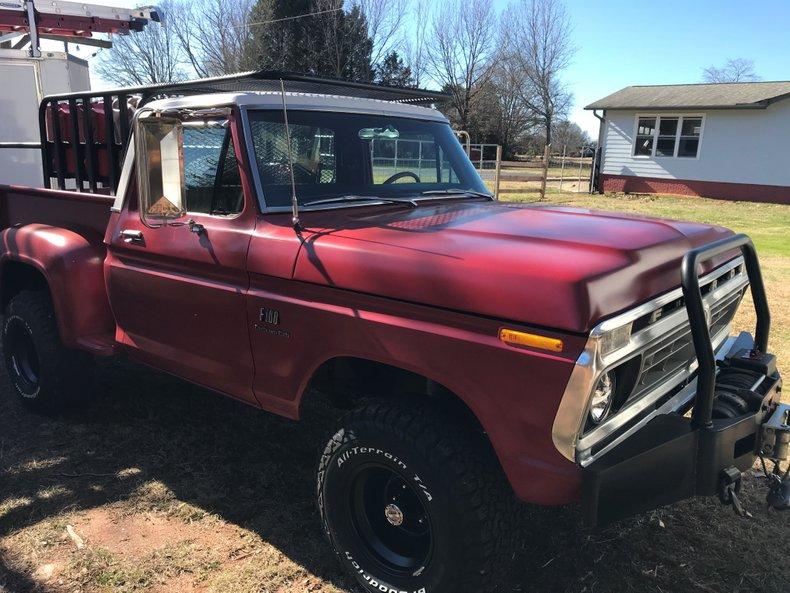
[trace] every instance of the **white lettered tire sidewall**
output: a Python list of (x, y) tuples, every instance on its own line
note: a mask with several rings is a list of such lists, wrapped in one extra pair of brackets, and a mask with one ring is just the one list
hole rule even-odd
[[(447, 572), (456, 558), (460, 559), (456, 547), (463, 539), (455, 532), (458, 522), (453, 515), (454, 504), (440, 488), (436, 474), (440, 469), (414, 451), (408, 451), (386, 434), (368, 434), (361, 426), (353, 429), (341, 429), (327, 447), (338, 442), (343, 443), (334, 450), (319, 474), (319, 505), (325, 530), (340, 561), (357, 579), (366, 590), (387, 593), (451, 593), (444, 585), (453, 580)], [(349, 483), (356, 468), (369, 464), (380, 464), (396, 472), (409, 483), (418, 494), (428, 514), (433, 538), (432, 550), (426, 566), (415, 576), (406, 578), (389, 575), (373, 560), (357, 536), (350, 510), (348, 494)]]

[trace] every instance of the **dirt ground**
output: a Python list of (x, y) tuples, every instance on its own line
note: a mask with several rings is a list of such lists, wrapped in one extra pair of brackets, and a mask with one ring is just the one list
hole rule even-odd
[[(162, 374), (125, 362), (112, 362), (100, 367), (98, 402), (86, 411), (51, 419), (31, 415), (9, 396), (8, 386), (0, 381), (0, 593), (92, 593), (141, 591), (159, 593), (263, 593), (352, 591), (354, 586), (340, 571), (322, 535), (314, 502), (314, 477), (318, 452), (331, 432), (337, 413), (320, 405), (310, 406), (305, 422), (295, 423), (260, 412)], [(790, 589), (790, 515), (765, 510), (763, 479), (755, 472), (746, 476), (742, 499), (754, 516), (742, 519), (713, 500), (693, 500), (647, 514), (594, 533), (581, 529), (578, 509), (527, 509), (521, 521), (523, 537), (510, 574), (502, 575), (503, 591), (538, 593), (748, 592), (787, 593)], [(788, 360), (787, 305), (780, 302), (775, 315), (780, 359)], [(773, 297), (783, 297), (789, 269), (773, 264), (767, 278)], [(779, 264), (784, 258), (784, 242), (773, 255)], [(761, 240), (767, 251), (771, 244), (768, 238)]]
[[(2, 593), (144, 591), (168, 593), (217, 592), (332, 592), (353, 590), (350, 582), (340, 573), (320, 531), (313, 500), (316, 454), (334, 419), (327, 409), (315, 409), (303, 425), (279, 419), (149, 370), (126, 363), (116, 363), (101, 369), (101, 398), (88, 412), (49, 420), (30, 415), (8, 396), (0, 399), (0, 586)], [(599, 532), (583, 531), (577, 509), (530, 509), (523, 521), (524, 537), (503, 591), (617, 592), (750, 591), (785, 593), (790, 589), (790, 514), (768, 513), (763, 507), (762, 479), (749, 474), (744, 487), (744, 503), (755, 516), (741, 519), (712, 500), (694, 500), (642, 516)]]

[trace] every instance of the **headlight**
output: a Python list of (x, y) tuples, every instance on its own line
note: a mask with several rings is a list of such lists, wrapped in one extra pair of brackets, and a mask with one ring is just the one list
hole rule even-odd
[(592, 423), (597, 425), (604, 421), (611, 410), (616, 388), (615, 374), (607, 372), (601, 376), (597, 382), (591, 398), (589, 416)]

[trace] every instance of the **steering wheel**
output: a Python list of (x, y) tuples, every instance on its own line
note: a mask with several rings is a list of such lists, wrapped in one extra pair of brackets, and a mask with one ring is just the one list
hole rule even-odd
[(422, 183), (418, 175), (410, 171), (403, 171), (398, 173), (394, 174), (383, 181), (383, 184), (390, 184), (402, 178), (409, 177), (413, 178), (416, 183)]

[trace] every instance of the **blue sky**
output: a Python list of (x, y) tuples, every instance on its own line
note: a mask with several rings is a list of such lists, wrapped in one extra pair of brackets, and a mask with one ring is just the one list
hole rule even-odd
[[(746, 58), (754, 61), (757, 73), (765, 80), (790, 80), (790, 0), (765, 0), (755, 3), (729, 0), (697, 0), (693, 1), (663, 0), (648, 2), (641, 0), (566, 0), (566, 6), (574, 27), (574, 42), (578, 49), (571, 65), (563, 76), (575, 99), (571, 117), (593, 136), (597, 136), (597, 120), (582, 107), (625, 86), (637, 84), (699, 83), (703, 67), (722, 64), (729, 58)], [(98, 0), (110, 5), (133, 6), (139, 3), (132, 0)], [(492, 0), (497, 9), (505, 8), (509, 0)]]
[[(637, 0), (566, 0), (566, 6), (574, 25), (574, 40), (578, 50), (564, 77), (575, 98), (575, 105), (570, 117), (596, 138), (598, 121), (582, 107), (625, 86), (637, 84), (667, 84), (700, 82), (703, 67), (722, 64), (729, 58), (746, 58), (754, 61), (756, 72), (765, 80), (790, 80), (790, 0), (764, 0), (760, 2), (738, 2), (730, 0), (700, 0), (690, 1), (666, 0), (649, 2)], [(494, 0), (499, 7), (506, 6), (507, 0)]]

